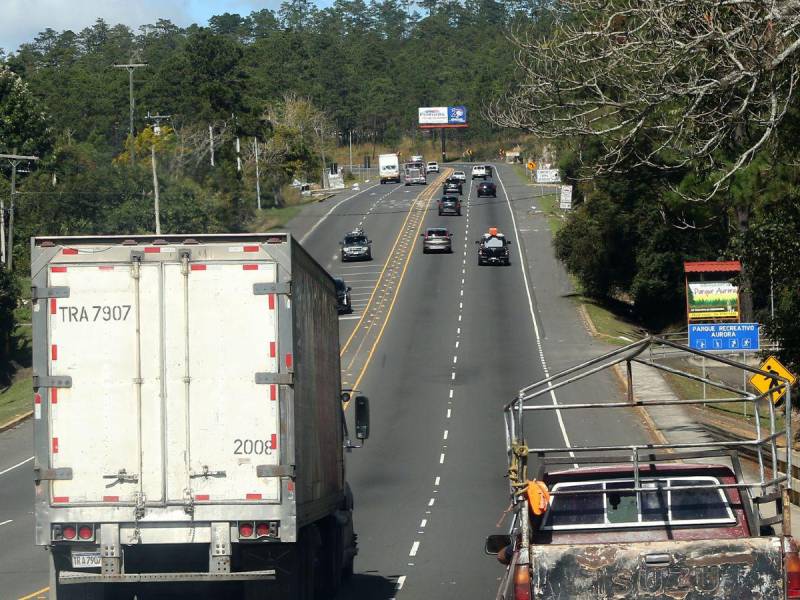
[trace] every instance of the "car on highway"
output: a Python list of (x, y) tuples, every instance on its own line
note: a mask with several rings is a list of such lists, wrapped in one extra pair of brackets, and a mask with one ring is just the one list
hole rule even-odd
[(453, 214), (461, 217), (461, 201), (457, 196), (445, 195), (438, 200), (438, 212), (439, 216), (446, 214)]
[(334, 282), (337, 296), (337, 310), (339, 314), (353, 313), (351, 298), (351, 287), (347, 285), (343, 279), (339, 278), (334, 278)]
[(437, 161), (429, 161), (426, 166), (426, 172), (429, 173), (438, 173), (440, 172), (440, 168)]
[(496, 188), (496, 184), (492, 181), (482, 181), (477, 187), (476, 193), (478, 197), (487, 196), (496, 197), (497, 193)]
[(466, 173), (463, 171), (458, 170), (460, 171), (454, 171), (454, 172), (451, 177), (451, 178), (459, 181), (463, 183), (467, 181)]
[(479, 178), (485, 180), (488, 175), (485, 165), (474, 165), (471, 174), (472, 180)]
[(425, 233), (419, 235), (423, 238), (423, 253), (440, 252), (452, 253), (452, 235), (447, 228), (440, 227), (426, 228)]
[(360, 227), (346, 234), (342, 242), (340, 242), (341, 250), (341, 258), (342, 262), (357, 260), (372, 260), (371, 248), (372, 240), (371, 241)]
[(443, 192), (445, 195), (452, 194), (463, 194), (463, 186), (462, 182), (451, 177), (446, 180), (443, 185)]
[(478, 240), (475, 243), (479, 245), (478, 252), (478, 265), (501, 264), (506, 266), (510, 265), (510, 253), (509, 246), (512, 242), (506, 239), (504, 234), (500, 233), (496, 228), (492, 227)]

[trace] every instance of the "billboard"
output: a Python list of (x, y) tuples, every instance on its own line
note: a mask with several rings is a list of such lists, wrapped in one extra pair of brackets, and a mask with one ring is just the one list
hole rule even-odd
[(739, 319), (738, 295), (738, 287), (728, 282), (688, 282), (687, 298), (688, 316), (689, 321), (711, 319)]
[(546, 169), (540, 168), (535, 171), (535, 179), (536, 183), (546, 184), (549, 183), (558, 183), (561, 181), (560, 174), (558, 169)]
[(418, 120), (420, 128), (459, 128), (468, 126), (468, 118), (466, 106), (446, 106), (444, 107), (420, 107), (418, 110)]

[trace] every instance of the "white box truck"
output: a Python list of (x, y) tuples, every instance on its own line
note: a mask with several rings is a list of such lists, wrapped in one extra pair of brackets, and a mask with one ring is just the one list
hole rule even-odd
[(379, 157), (379, 163), (380, 183), (382, 184), (390, 182), (400, 183), (401, 179), (399, 156), (396, 154), (381, 154)]
[[(186, 593), (180, 588), (222, 582), (246, 598), (314, 598), (333, 591), (352, 570), (356, 547), (352, 516), (352, 498), (345, 480), (343, 452), (357, 445), (348, 440), (341, 388), (336, 294), (333, 279), (287, 234), (43, 237), (32, 239), (32, 256), (36, 543), (47, 548), (51, 558), (51, 598), (124, 597), (120, 590), (138, 586), (173, 586), (175, 597)], [(368, 400), (356, 395), (354, 417), (358, 439), (368, 437)]]

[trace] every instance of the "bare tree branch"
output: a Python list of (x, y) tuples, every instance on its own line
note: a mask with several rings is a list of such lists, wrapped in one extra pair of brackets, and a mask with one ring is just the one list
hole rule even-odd
[(769, 142), (785, 115), (800, 75), (800, 0), (559, 0), (549, 3), (547, 15), (554, 24), (545, 34), (521, 28), (511, 32), (522, 77), (519, 84), (487, 108), (488, 117), (501, 126), (525, 129), (545, 138), (592, 138), (600, 141), (601, 155), (585, 166), (588, 176), (604, 175), (643, 166), (672, 171), (692, 164), (714, 173), (708, 193), (700, 199), (708, 199), (727, 186), (734, 174), (749, 164), (757, 152)]

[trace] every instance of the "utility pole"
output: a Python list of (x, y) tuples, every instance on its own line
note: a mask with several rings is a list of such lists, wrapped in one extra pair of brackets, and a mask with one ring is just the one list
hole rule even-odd
[(209, 131), (210, 153), (210, 167), (214, 167), (215, 165), (214, 142), (213, 125), (209, 124)]
[(256, 185), (257, 203), (257, 207), (260, 212), (261, 209), (260, 177), (259, 162), (259, 145), (258, 138), (254, 138), (255, 159), (256, 171)]
[[(151, 147), (151, 159), (154, 190), (154, 204), (155, 226), (155, 231), (156, 235), (161, 235), (160, 212), (160, 206), (159, 185), (157, 175), (157, 171), (155, 147), (155, 139)], [(147, 119), (153, 122), (153, 132), (155, 136), (160, 136), (160, 121), (169, 119), (172, 115), (151, 115), (148, 111)]]
[(17, 167), (20, 162), (27, 161), (38, 161), (40, 157), (34, 156), (25, 156), (13, 154), (0, 154), (0, 159), (5, 159), (9, 161), (12, 167), (10, 204), (9, 213), (8, 238), (8, 246), (6, 249), (5, 224), (5, 205), (4, 200), (0, 196), (0, 266), (6, 266), (10, 271), (13, 266), (13, 245), (16, 180)]
[(129, 134), (131, 143), (130, 150), (130, 155), (131, 165), (135, 165), (135, 144), (133, 143), (134, 139), (134, 116), (135, 106), (134, 89), (133, 76), (135, 69), (147, 67), (148, 63), (129, 63), (127, 64), (115, 64), (113, 68), (123, 68), (127, 70), (129, 75), (129, 104), (130, 108), (129, 121)]
[(349, 169), (352, 175), (353, 169), (353, 165), (352, 144), (352, 130), (353, 129), (349, 130)]

